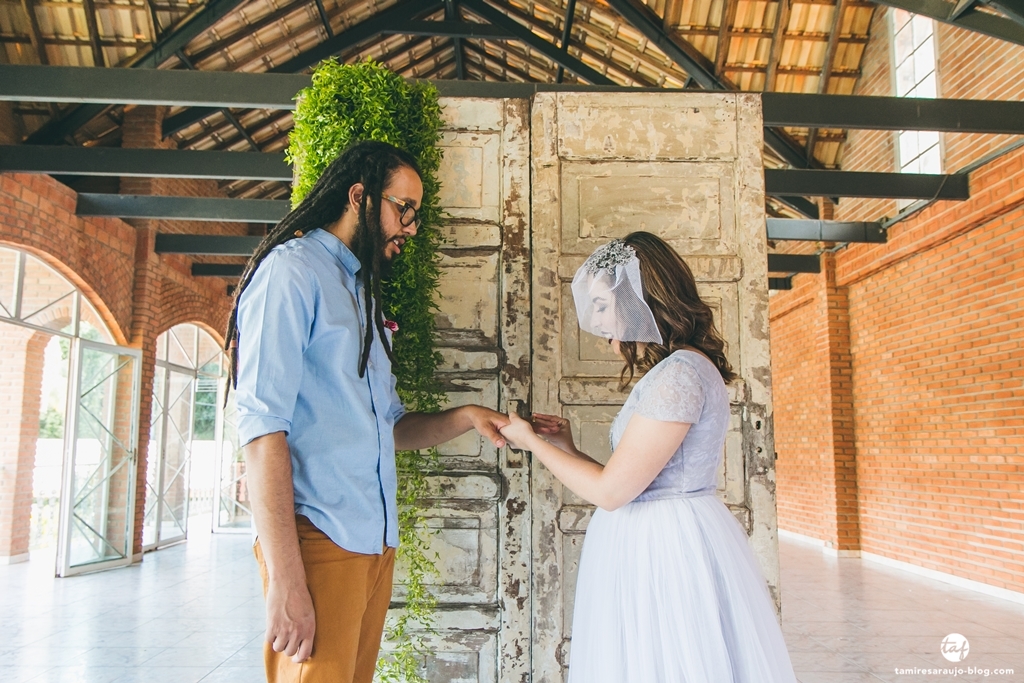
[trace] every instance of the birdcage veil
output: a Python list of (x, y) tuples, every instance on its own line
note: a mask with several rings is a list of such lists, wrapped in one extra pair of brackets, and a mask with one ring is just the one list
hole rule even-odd
[(571, 286), (580, 327), (585, 331), (600, 337), (622, 341), (654, 343), (662, 344), (663, 340), (652, 312), (644, 299), (639, 262), (634, 249), (619, 238), (596, 250), (576, 272)]

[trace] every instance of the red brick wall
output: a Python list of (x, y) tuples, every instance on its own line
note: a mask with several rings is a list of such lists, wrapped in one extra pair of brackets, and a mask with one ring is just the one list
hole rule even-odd
[[(1016, 150), (972, 173), (970, 201), (938, 203), (891, 228), (887, 245), (857, 244), (836, 251), (833, 292), (828, 293), (827, 274), (795, 276), (793, 290), (774, 294), (771, 303), (780, 528), (969, 579), (1024, 593), (1024, 438), (1024, 270), (1018, 266), (1024, 245), (1024, 150)], [(1012, 99), (1024, 98), (1024, 48), (942, 25), (937, 30), (940, 93), (942, 97)], [(893, 170), (895, 133), (865, 131), (851, 133), (844, 155), (845, 170)], [(865, 62), (860, 94), (891, 94), (887, 12), (878, 11)], [(944, 134), (944, 169), (952, 172), (1007, 142), (1002, 136)], [(842, 368), (821, 349), (834, 310), (845, 308), (849, 333), (847, 406), (843, 408)], [(877, 220), (895, 213), (894, 201), (843, 199), (835, 217)], [(858, 523), (845, 543), (838, 531), (846, 520)], [(855, 491), (855, 505), (839, 503), (844, 488)], [(844, 472), (850, 486), (838, 485)]]
[(0, 558), (17, 558), (26, 556), (29, 548), (30, 522), (33, 486), (33, 469), (39, 425), (43, 366), (43, 352), (50, 335), (27, 328), (8, 327), (0, 337), (0, 440), (4, 445), (0, 450)]

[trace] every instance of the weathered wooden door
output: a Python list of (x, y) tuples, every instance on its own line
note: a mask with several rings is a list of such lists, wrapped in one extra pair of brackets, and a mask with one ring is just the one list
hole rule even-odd
[[(579, 332), (569, 285), (575, 270), (598, 245), (642, 228), (669, 240), (693, 269), (702, 296), (715, 310), (718, 327), (728, 344), (728, 357), (741, 378), (730, 388), (733, 416), (717, 493), (743, 523), (777, 600), (778, 579), (768, 337), (766, 240), (764, 221), (760, 99), (755, 95), (721, 94), (624, 94), (565, 92), (536, 94), (532, 109), (532, 222), (533, 410), (569, 417), (580, 448), (598, 458), (607, 460), (609, 426), (625, 396), (616, 390), (621, 363), (599, 339)], [(567, 671), (576, 570), (591, 507), (560, 485), (542, 465), (532, 471), (533, 623), (532, 680), (537, 683), (562, 682)]]
[[(474, 403), (505, 411), (509, 401), (528, 400), (530, 377), (529, 254), (529, 100), (444, 98), (444, 160), (440, 175), (442, 205), (452, 218), (446, 227), (438, 318), (443, 365), (442, 373), (451, 406)], [(437, 532), (431, 541), (440, 558), (438, 634), (428, 642), (433, 653), (427, 663), (428, 677), (434, 682), (485, 683), (526, 680), (529, 675), (530, 571), (528, 462), (521, 456), (498, 449), (472, 432), (440, 448), (445, 473), (432, 481), (434, 497), (427, 521)]]

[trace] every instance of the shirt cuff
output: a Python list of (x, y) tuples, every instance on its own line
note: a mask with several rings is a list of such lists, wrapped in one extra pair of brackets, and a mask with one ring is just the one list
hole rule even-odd
[(239, 418), (237, 430), (240, 446), (244, 446), (255, 439), (265, 435), (277, 432), (289, 433), (291, 429), (291, 423), (287, 420), (278, 417), (257, 415), (248, 415)]

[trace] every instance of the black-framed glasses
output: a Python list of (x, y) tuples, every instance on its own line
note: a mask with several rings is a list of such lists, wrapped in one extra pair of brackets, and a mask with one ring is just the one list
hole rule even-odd
[(408, 202), (391, 195), (382, 195), (383, 198), (399, 207), (399, 221), (401, 225), (407, 227), (414, 224), (418, 229), (421, 224), (421, 220), (414, 206)]

